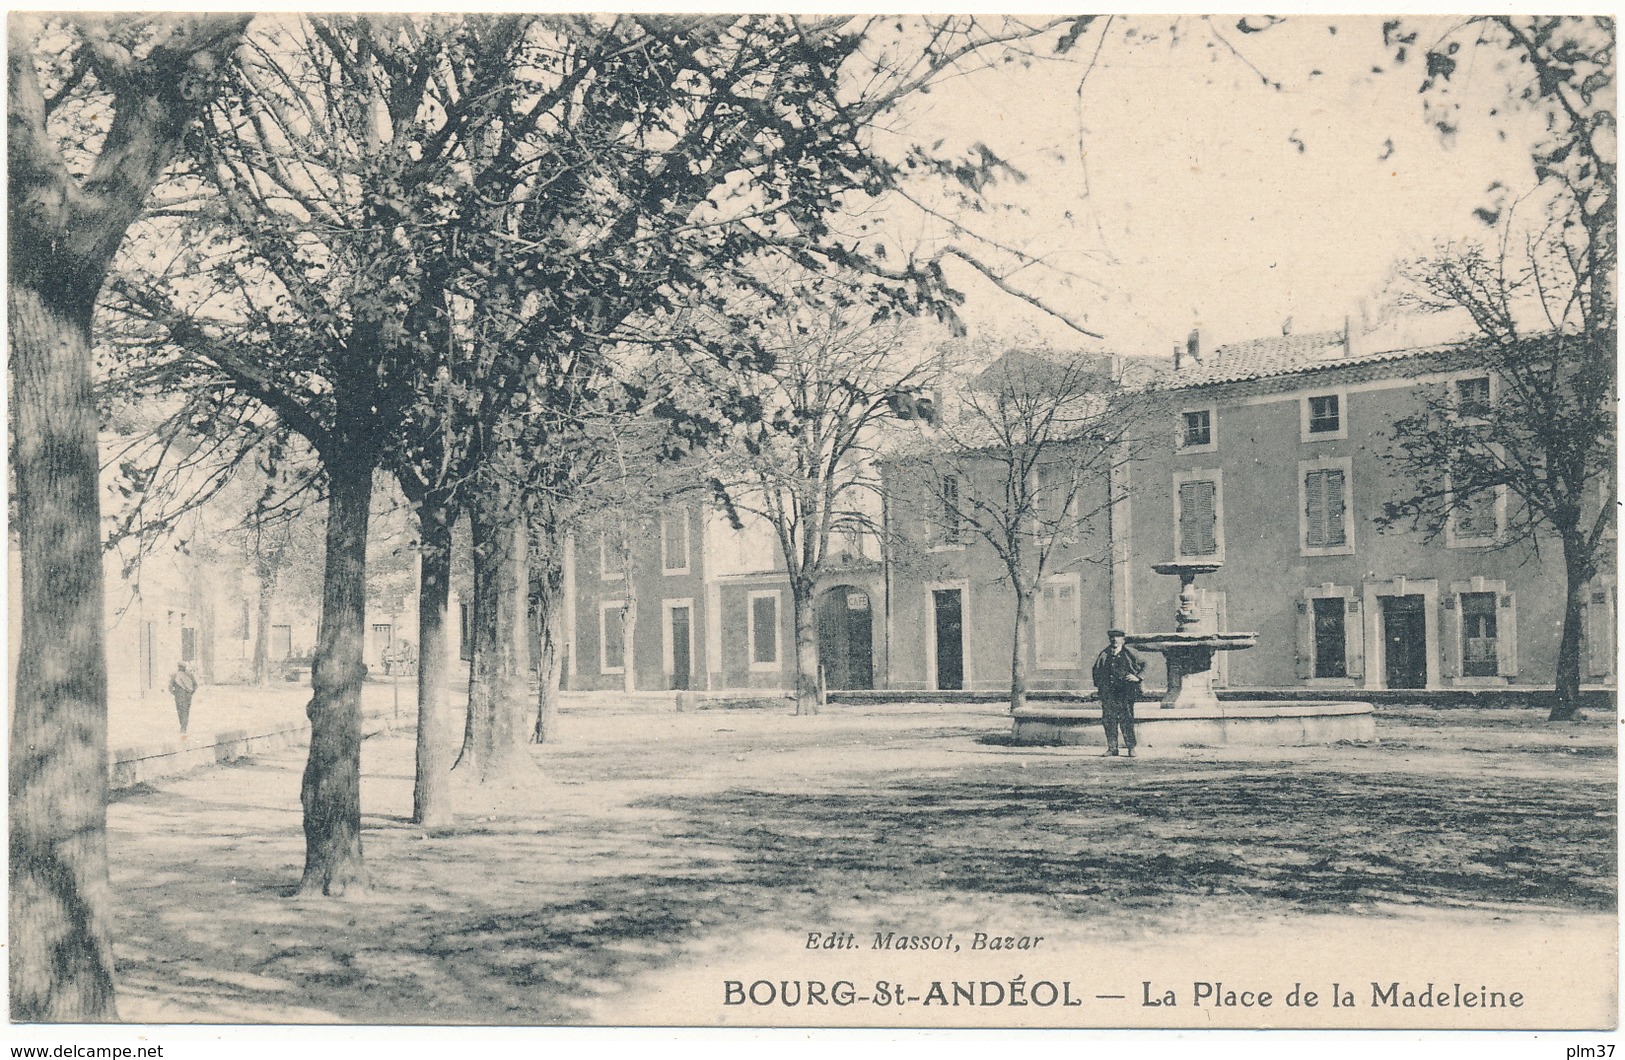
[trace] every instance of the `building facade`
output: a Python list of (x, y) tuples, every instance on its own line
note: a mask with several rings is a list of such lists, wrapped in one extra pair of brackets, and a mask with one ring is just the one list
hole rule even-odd
[[(1259, 646), (1226, 658), (1228, 684), (1245, 687), (1321, 686), (1365, 689), (1542, 686), (1553, 682), (1563, 617), (1564, 572), (1556, 540), (1510, 541), (1506, 533), (1517, 499), (1503, 490), (1455, 513), (1437, 538), (1405, 525), (1381, 527), (1375, 518), (1385, 503), (1412, 490), (1381, 456), (1394, 422), (1416, 411), (1418, 394), (1429, 389), (1466, 409), (1495, 402), (1501, 381), (1456, 349), (1353, 350), (1346, 331), (1242, 343), (1180, 366), (1169, 380), (1168, 444), (1134, 470), (1128, 518), (1127, 629), (1146, 631), (1170, 628), (1173, 587), (1148, 569), (1160, 559), (1208, 559), (1224, 565), (1202, 581), (1221, 629), (1258, 632)], [(1615, 683), (1615, 577), (1612, 562), (1587, 591), (1583, 680)]]
[[(789, 689), (795, 680), (793, 601), (782, 552), (769, 526), (746, 517), (740, 530), (703, 503), (674, 500), (646, 519), (627, 518), (613, 527), (582, 532), (574, 536), (567, 561), (565, 638), (571, 647), (563, 683), (570, 689), (623, 691)], [(872, 688), (887, 669), (882, 611), (885, 583), (876, 543), (866, 534), (838, 539), (829, 569), (817, 583), (814, 602), (825, 685), (831, 688)]]
[[(1218, 684), (1237, 688), (1420, 689), (1550, 687), (1563, 620), (1564, 574), (1556, 541), (1510, 541), (1505, 533), (1517, 498), (1498, 493), (1457, 514), (1434, 540), (1410, 526), (1379, 527), (1375, 516), (1406, 488), (1381, 456), (1389, 430), (1427, 388), (1443, 388), (1464, 406), (1495, 400), (1501, 383), (1453, 347), (1357, 350), (1347, 330), (1243, 343), (1180, 357), (1154, 384), (1167, 400), (1140, 457), (1079, 489), (1098, 516), (1053, 550), (1035, 604), (1027, 670), (1031, 689), (1088, 689), (1090, 664), (1110, 627), (1151, 633), (1172, 629), (1177, 583), (1150, 570), (1163, 559), (1202, 559), (1222, 565), (1203, 580), (1200, 604), (1220, 630), (1257, 632), (1256, 648), (1217, 656)], [(775, 545), (730, 531), (713, 515), (691, 505), (682, 515), (683, 530), (646, 534), (629, 571), (611, 569), (599, 542), (582, 542), (574, 551), (572, 688), (790, 688), (795, 680), (788, 585)], [(1016, 600), (998, 553), (945, 515), (934, 490), (953, 487), (901, 458), (885, 461), (887, 549), (868, 546), (819, 583), (820, 652), (828, 688), (1008, 689)], [(1582, 680), (1616, 685), (1616, 570), (1611, 557), (1585, 596)], [(1151, 684), (1160, 682), (1160, 658), (1152, 657)]]

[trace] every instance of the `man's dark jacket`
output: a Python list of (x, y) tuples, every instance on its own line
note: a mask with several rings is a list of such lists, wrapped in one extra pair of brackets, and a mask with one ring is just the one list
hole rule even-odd
[(1143, 673), (1145, 664), (1141, 657), (1125, 646), (1120, 653), (1113, 655), (1110, 646), (1102, 650), (1095, 661), (1092, 671), (1092, 678), (1102, 700), (1108, 698), (1136, 698), (1140, 688), (1140, 681), (1130, 679), (1130, 675), (1137, 677)]

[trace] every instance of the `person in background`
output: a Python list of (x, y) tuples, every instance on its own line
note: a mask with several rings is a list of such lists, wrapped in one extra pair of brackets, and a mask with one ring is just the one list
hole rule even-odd
[(1109, 645), (1098, 655), (1091, 674), (1102, 706), (1102, 718), (1107, 741), (1106, 756), (1118, 756), (1120, 739), (1129, 758), (1135, 756), (1134, 706), (1140, 690), (1145, 664), (1141, 657), (1127, 647), (1125, 632), (1119, 629), (1108, 630)]
[(174, 697), (180, 730), (183, 735), (187, 735), (192, 699), (198, 687), (197, 679), (189, 670), (186, 662), (181, 660), (169, 683), (170, 691)]

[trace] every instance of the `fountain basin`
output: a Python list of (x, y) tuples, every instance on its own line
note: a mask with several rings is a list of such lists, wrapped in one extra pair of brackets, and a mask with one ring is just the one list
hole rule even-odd
[[(1140, 702), (1134, 707), (1137, 744), (1148, 747), (1295, 746), (1342, 742), (1371, 742), (1377, 740), (1373, 705), (1361, 702), (1279, 702), (1235, 699), (1197, 708), (1164, 709), (1154, 702)], [(1017, 744), (1106, 746), (1099, 705), (1069, 706), (1029, 705), (1014, 713), (1013, 739)]]
[(1125, 637), (1126, 643), (1131, 647), (1163, 652), (1171, 650), (1194, 648), (1207, 648), (1219, 651), (1243, 650), (1255, 646), (1257, 642), (1257, 634), (1248, 632), (1224, 633), (1178, 633), (1132, 634)]

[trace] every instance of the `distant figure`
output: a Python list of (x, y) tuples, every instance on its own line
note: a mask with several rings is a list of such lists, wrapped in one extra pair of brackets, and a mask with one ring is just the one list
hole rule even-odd
[(1098, 655), (1091, 674), (1102, 706), (1102, 718), (1107, 741), (1106, 756), (1118, 756), (1120, 738), (1128, 756), (1135, 756), (1134, 704), (1138, 698), (1145, 662), (1126, 646), (1125, 632), (1119, 629), (1112, 629), (1108, 631), (1109, 645)]
[(199, 685), (195, 677), (189, 670), (186, 661), (178, 663), (177, 671), (170, 678), (169, 686), (175, 701), (180, 730), (183, 735), (187, 734), (192, 700)]

